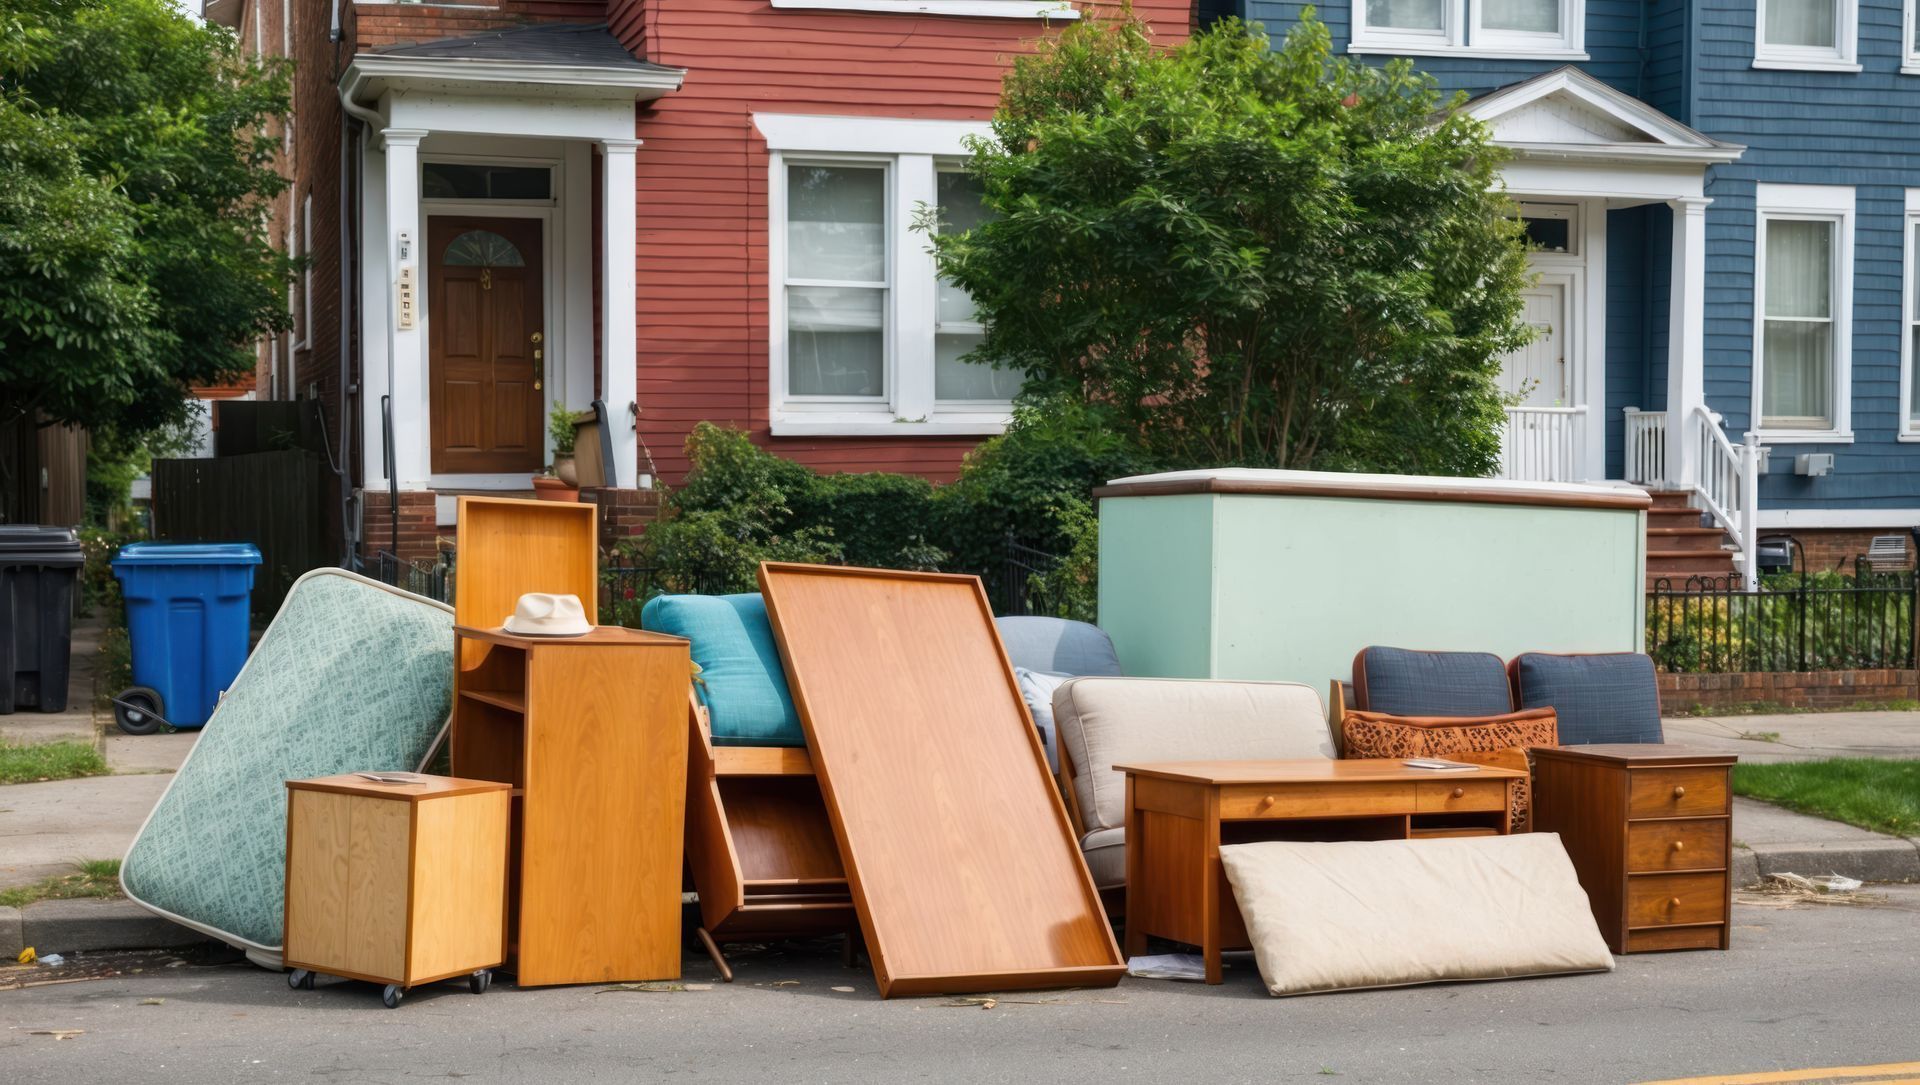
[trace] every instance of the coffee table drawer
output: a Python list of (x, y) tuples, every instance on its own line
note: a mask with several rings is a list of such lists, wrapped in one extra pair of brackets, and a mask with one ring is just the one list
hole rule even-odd
[(1627, 869), (1633, 873), (1688, 869), (1719, 869), (1725, 867), (1728, 824), (1724, 817), (1694, 820), (1655, 820), (1630, 823), (1628, 830)]
[(1372, 784), (1344, 782), (1316, 782), (1269, 785), (1237, 785), (1221, 789), (1220, 816), (1226, 820), (1305, 818), (1328, 816), (1362, 816), (1372, 814), (1404, 814), (1411, 809), (1415, 796), (1413, 783)]
[(1698, 923), (1718, 923), (1726, 920), (1727, 876), (1725, 872), (1708, 873), (1642, 875), (1629, 878), (1627, 909), (1628, 927), (1633, 928), (1654, 927)]
[(1628, 817), (1633, 818), (1666, 817), (1725, 813), (1728, 807), (1726, 770), (1714, 768), (1646, 768), (1632, 771)]
[(1416, 785), (1416, 811), (1424, 813), (1462, 811), (1498, 811), (1506, 808), (1506, 784), (1502, 781), (1451, 781), (1422, 782)]

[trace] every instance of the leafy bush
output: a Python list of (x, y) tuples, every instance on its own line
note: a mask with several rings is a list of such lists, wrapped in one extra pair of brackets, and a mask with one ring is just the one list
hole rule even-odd
[[(967, 458), (958, 481), (937, 487), (919, 477), (888, 473), (820, 474), (755, 446), (745, 433), (701, 422), (686, 443), (692, 468), (683, 486), (668, 496), (664, 517), (626, 546), (625, 561), (655, 571), (644, 592), (726, 592), (755, 590), (757, 565), (763, 561), (801, 561), (982, 574), (998, 590), (1008, 539), (1066, 559), (1027, 585), (1037, 603), (1078, 616), (1092, 615), (1097, 551), (1091, 489), (1103, 481), (1145, 468), (1138, 454), (1117, 437), (1099, 428), (1088, 409), (1066, 406), (1022, 408), (1006, 434), (983, 444)], [(645, 603), (639, 597), (615, 601), (623, 612)]]

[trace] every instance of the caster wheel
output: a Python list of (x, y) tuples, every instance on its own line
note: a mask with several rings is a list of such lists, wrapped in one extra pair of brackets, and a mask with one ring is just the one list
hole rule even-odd
[(113, 699), (115, 721), (119, 728), (128, 735), (142, 736), (158, 732), (165, 723), (162, 698), (157, 692), (149, 687), (129, 687)]
[(478, 995), (485, 993), (491, 985), (491, 970), (482, 970), (472, 974), (469, 980), (471, 993)]
[(313, 973), (305, 969), (294, 969), (287, 976), (288, 987), (295, 990), (311, 990), (314, 985), (314, 978)]
[(397, 1008), (401, 1002), (404, 994), (403, 990), (396, 985), (387, 985), (384, 989), (382, 995), (382, 1002), (389, 1009)]

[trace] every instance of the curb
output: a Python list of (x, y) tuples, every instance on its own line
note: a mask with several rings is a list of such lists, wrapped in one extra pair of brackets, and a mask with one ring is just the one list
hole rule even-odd
[[(1920, 844), (1906, 838), (1890, 837), (1884, 840), (1851, 841), (1843, 844), (1805, 843), (1780, 843), (1752, 845), (1745, 854), (1735, 853), (1736, 884), (1751, 884), (1768, 875), (1788, 872), (1809, 876), (1837, 874), (1867, 882), (1920, 882)], [(1751, 871), (1751, 881), (1740, 881), (1739, 876)]]
[(206, 936), (155, 915), (126, 899), (43, 900), (20, 909), (0, 908), (0, 953), (10, 960), (25, 947), (32, 946), (39, 955), (88, 951), (174, 948), (210, 942)]

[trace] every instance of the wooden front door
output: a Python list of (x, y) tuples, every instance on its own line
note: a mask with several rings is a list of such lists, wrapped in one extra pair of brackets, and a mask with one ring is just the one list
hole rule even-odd
[(544, 405), (542, 221), (527, 219), (434, 216), (428, 220), (431, 468), (436, 473), (535, 473), (544, 467), (543, 412)]

